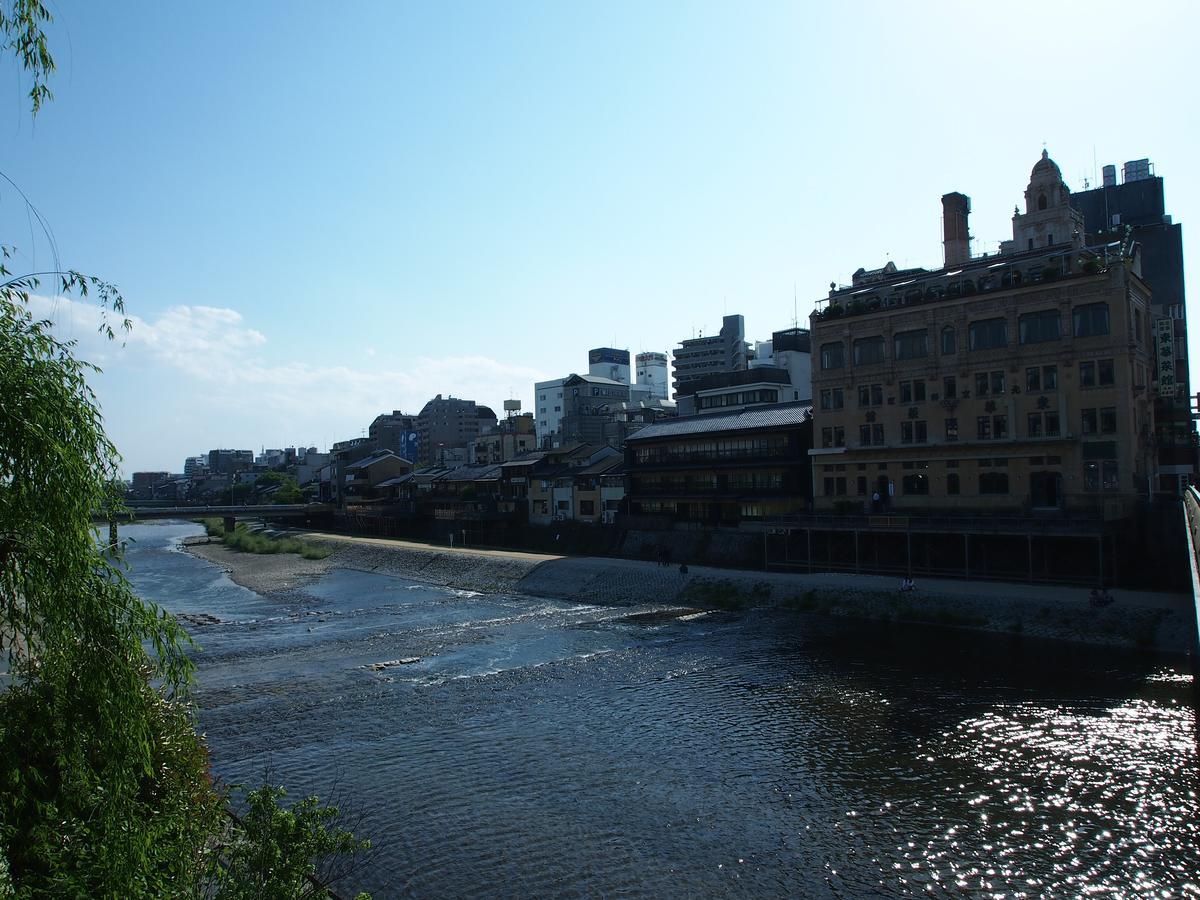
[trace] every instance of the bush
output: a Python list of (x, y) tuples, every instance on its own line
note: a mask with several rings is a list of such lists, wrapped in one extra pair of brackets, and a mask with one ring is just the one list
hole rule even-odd
[[(339, 808), (321, 805), (317, 797), (310, 796), (287, 809), (278, 802), (287, 794), (283, 788), (266, 784), (246, 795), (244, 809), (223, 848), (222, 864), (216, 875), (220, 898), (232, 900), (289, 900), (296, 898), (331, 896), (325, 887), (345, 872), (346, 865), (356, 854), (370, 849), (370, 841), (356, 839), (351, 832), (343, 828)], [(331, 871), (330, 866), (339, 864), (344, 868), (341, 872)]]

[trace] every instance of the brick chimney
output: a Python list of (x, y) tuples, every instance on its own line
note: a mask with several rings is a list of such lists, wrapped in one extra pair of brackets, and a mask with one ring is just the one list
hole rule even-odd
[(970, 238), (968, 226), (968, 219), (970, 211), (970, 198), (958, 192), (954, 192), (942, 196), (944, 244), (944, 262), (947, 267), (967, 262), (970, 257)]

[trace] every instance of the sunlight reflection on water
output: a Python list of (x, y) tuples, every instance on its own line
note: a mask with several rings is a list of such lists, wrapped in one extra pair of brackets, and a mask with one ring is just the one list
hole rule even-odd
[[(134, 581), (144, 593), (192, 616), (200, 654), (197, 692), (217, 771), (229, 780), (255, 779), (269, 764), (298, 793), (339, 788), (360, 809), (377, 851), (352, 886), (385, 897), (597, 894), (795, 896), (1200, 896), (1196, 732), (1189, 675), (1172, 665), (1058, 647), (1052, 656), (1031, 644), (939, 637), (797, 615), (715, 613), (690, 622), (544, 599), (468, 594), (361, 573), (332, 573), (308, 592), (264, 599), (214, 576), (211, 566), (165, 549), (191, 526), (145, 526), (133, 555)], [(418, 659), (376, 672), (372, 663)]]

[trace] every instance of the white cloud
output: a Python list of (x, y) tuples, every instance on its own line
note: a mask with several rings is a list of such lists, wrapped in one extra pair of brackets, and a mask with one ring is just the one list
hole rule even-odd
[(291, 434), (304, 433), (335, 438), (356, 435), (380, 412), (399, 409), (416, 413), (435, 394), (462, 396), (484, 403), (499, 403), (513, 387), (519, 394), (531, 390), (533, 383), (546, 377), (541, 371), (525, 366), (509, 364), (486, 356), (406, 357), (404, 367), (390, 366), (382, 354), (363, 354), (370, 367), (316, 364), (304, 361), (271, 362), (263, 356), (269, 339), (260, 331), (247, 327), (241, 314), (230, 308), (199, 306), (172, 306), (151, 319), (132, 317), (132, 331), (123, 336), (125, 347), (107, 341), (96, 333), (102, 315), (94, 305), (65, 298), (32, 297), (33, 314), (52, 319), (59, 335), (79, 340), (79, 355), (109, 369), (128, 365), (153, 370), (161, 366), (181, 376), (179, 401), (198, 415), (248, 415), (260, 422), (267, 437), (286, 427)]

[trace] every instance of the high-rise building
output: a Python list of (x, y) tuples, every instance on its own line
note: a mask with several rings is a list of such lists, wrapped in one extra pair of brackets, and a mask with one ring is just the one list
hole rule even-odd
[(374, 419), (369, 427), (368, 434), (373, 442), (375, 450), (390, 450), (398, 456), (413, 463), (419, 458), (419, 447), (417, 417), (396, 410), (389, 414), (381, 414)]
[(536, 435), (539, 447), (547, 448), (558, 444), (557, 437), (561, 431), (563, 399), (563, 384), (568, 376), (535, 383), (534, 406)]
[(213, 449), (208, 452), (208, 473), (213, 474), (232, 474), (238, 472), (250, 470), (253, 466), (254, 456), (252, 450)]
[(683, 340), (674, 352), (674, 388), (676, 397), (687, 392), (689, 383), (707, 375), (746, 370), (748, 363), (749, 347), (745, 339), (744, 318), (740, 315), (728, 315), (723, 317), (721, 330), (717, 335)]
[(472, 400), (465, 400), (451, 397), (444, 399), (439, 393), (423, 407), (417, 418), (418, 442), (420, 461), (427, 464), (436, 460), (448, 450), (462, 449), (464, 457), (467, 445), (481, 434), (494, 430), (497, 423), (497, 417), (490, 408), (477, 404)]
[(1147, 158), (1124, 163), (1122, 181), (1117, 183), (1116, 166), (1105, 165), (1102, 186), (1070, 195), (1071, 205), (1082, 214), (1087, 244), (1098, 247), (1130, 239), (1140, 245), (1142, 277), (1150, 287), (1156, 334), (1158, 386), (1155, 412), (1160, 491), (1180, 492), (1196, 472), (1196, 447), (1190, 408), (1190, 383), (1181, 225), (1166, 213), (1163, 178), (1154, 174), (1154, 168)]

